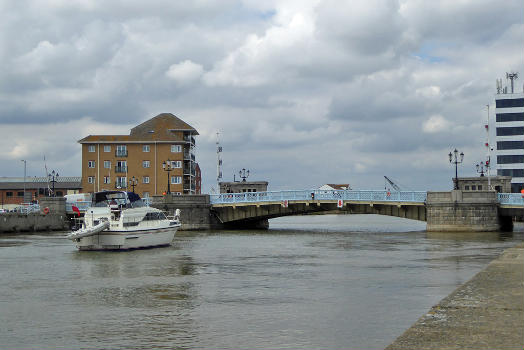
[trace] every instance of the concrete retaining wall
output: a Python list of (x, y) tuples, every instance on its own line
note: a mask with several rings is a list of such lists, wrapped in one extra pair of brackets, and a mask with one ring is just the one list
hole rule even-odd
[(0, 215), (0, 233), (15, 232), (29, 232), (42, 231), (65, 230), (69, 229), (69, 223), (65, 215), (51, 213), (47, 215), (36, 213), (29, 214), (11, 213), (4, 213)]

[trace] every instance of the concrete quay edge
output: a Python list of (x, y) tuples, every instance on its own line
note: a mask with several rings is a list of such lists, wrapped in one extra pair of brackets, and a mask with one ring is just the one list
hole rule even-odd
[(520, 243), (515, 246), (507, 249), (484, 269), (467, 282), (459, 287), (448, 296), (435, 305), (412, 326), (385, 349), (388, 350), (404, 350), (415, 349), (419, 350), (434, 349), (444, 350), (459, 349), (473, 349), (480, 350), (485, 349), (522, 350), (524, 346), (524, 243)]

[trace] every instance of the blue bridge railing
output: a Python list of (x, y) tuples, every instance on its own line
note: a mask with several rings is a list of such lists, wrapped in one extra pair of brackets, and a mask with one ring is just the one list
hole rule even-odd
[(426, 202), (427, 192), (423, 191), (404, 191), (396, 192), (363, 190), (358, 191), (350, 190), (334, 190), (330, 191), (322, 190), (293, 190), (291, 191), (253, 192), (212, 194), (210, 197), (211, 204), (227, 204), (257, 202), (266, 202), (302, 200), (334, 200), (357, 201), (381, 201), (402, 202), (421, 203)]
[(519, 205), (524, 206), (524, 199), (520, 193), (498, 193), (498, 200), (500, 204), (505, 205)]

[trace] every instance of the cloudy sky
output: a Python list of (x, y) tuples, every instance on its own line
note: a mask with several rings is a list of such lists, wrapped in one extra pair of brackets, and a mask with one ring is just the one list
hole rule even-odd
[[(23, 159), (27, 160), (27, 176), (44, 176), (44, 155), (49, 169), (56, 169), (61, 175), (80, 176), (81, 150), (77, 140), (90, 134), (127, 134), (132, 127), (162, 112), (174, 113), (199, 131), (196, 154), (203, 172), (203, 188), (207, 193), (216, 181), (216, 131), (223, 146), (224, 180), (231, 181), (240, 168), (251, 169), (251, 180), (268, 180), (272, 190), (314, 188), (326, 183), (350, 183), (354, 189), (383, 189), (385, 174), (407, 189), (450, 189), (454, 172), (446, 154), (455, 147), (466, 154), (459, 174), (474, 175), (476, 163), (484, 160), (486, 105), (494, 103), (495, 79), (504, 77), (506, 71), (519, 71), (524, 78), (524, 2), (520, 0), (307, 0), (291, 1), (223, 0), (219, 1), (125, 0), (0, 0), (0, 176), (23, 176)], [(523, 78), (516, 84), (521, 91)]]

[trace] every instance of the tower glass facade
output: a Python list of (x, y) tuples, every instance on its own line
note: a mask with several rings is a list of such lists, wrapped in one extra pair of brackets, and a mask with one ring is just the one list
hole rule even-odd
[(496, 126), (496, 161), (497, 175), (504, 176), (512, 176), (511, 187), (512, 192), (520, 192), (524, 187), (524, 93), (507, 93), (503, 90), (495, 96), (496, 116), (495, 120)]

